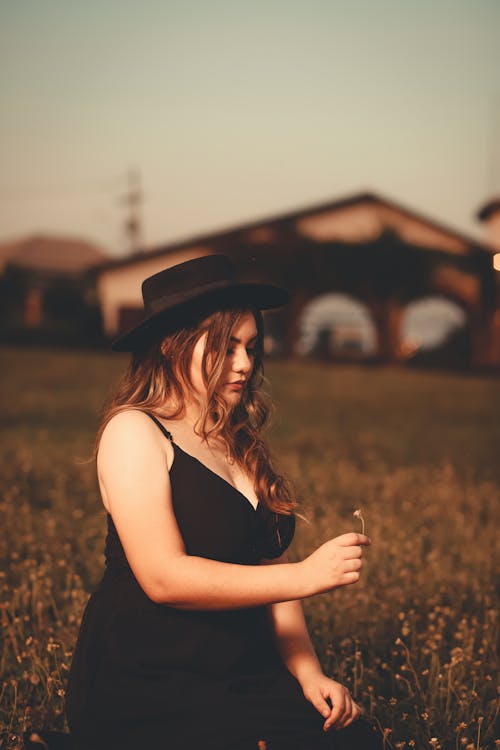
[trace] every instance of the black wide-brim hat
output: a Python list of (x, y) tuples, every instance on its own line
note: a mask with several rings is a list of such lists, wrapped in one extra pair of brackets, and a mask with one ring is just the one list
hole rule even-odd
[(266, 283), (242, 283), (236, 280), (233, 266), (228, 257), (220, 254), (214, 254), (193, 259), (167, 268), (145, 279), (142, 284), (142, 292), (145, 316), (142, 322), (115, 340), (110, 347), (116, 351), (136, 351), (144, 349), (158, 337), (175, 331), (217, 310), (233, 307), (265, 310), (280, 307), (287, 303), (289, 295), (285, 289)]

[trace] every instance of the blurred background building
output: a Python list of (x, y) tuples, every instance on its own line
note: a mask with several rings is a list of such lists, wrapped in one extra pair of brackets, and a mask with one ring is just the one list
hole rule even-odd
[(118, 333), (134, 326), (142, 317), (141, 280), (167, 267), (201, 255), (222, 252), (231, 257), (241, 278), (250, 281), (264, 279), (286, 287), (292, 292), (291, 304), (282, 310), (266, 313), (266, 348), (269, 355), (312, 356), (327, 361), (381, 362), (496, 369), (500, 367), (500, 272), (494, 268), (500, 258), (500, 199), (491, 200), (476, 213), (487, 229), (484, 243), (374, 193), (360, 194), (147, 250), (139, 249), (124, 257), (114, 259), (102, 249), (82, 240), (45, 236), (36, 236), (0, 245), (1, 337), (4, 342), (80, 346), (106, 346)]
[(108, 256), (104, 250), (83, 240), (52, 236), (32, 236), (9, 243), (0, 244), (0, 340), (5, 343), (26, 344), (61, 344), (74, 346), (99, 345), (102, 341), (102, 329), (99, 305), (92, 278), (87, 273), (88, 269), (105, 260)]
[[(122, 259), (105, 261), (92, 270), (106, 337), (111, 338), (135, 325), (141, 317), (142, 304), (140, 286), (142, 279), (164, 268), (203, 254), (222, 252), (231, 257), (241, 277), (250, 281), (264, 278), (287, 287), (292, 293), (291, 304), (281, 311), (266, 313), (268, 336), (266, 342), (269, 354), (312, 355), (327, 360), (365, 361), (391, 363), (406, 362), (461, 367), (495, 368), (500, 365), (499, 275), (493, 266), (494, 244), (480, 242), (417, 212), (374, 194), (363, 193), (340, 200), (265, 219), (134, 254)], [(490, 230), (496, 212), (492, 207), (486, 219)]]

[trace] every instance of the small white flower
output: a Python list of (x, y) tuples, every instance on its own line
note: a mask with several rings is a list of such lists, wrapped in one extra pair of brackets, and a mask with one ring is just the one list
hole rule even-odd
[(365, 523), (362, 515), (362, 511), (361, 509), (357, 509), (353, 512), (353, 516), (361, 521), (362, 527), (362, 534), (366, 533), (365, 532)]

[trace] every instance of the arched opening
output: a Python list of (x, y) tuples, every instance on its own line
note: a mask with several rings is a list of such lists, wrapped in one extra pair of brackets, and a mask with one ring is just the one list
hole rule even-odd
[(408, 304), (403, 314), (401, 329), (401, 351), (404, 359), (410, 364), (426, 366), (463, 367), (469, 365), (471, 352), (471, 337), (469, 319), (464, 308), (455, 302), (442, 296), (433, 295), (418, 299)]
[(313, 356), (328, 360), (343, 360), (350, 361), (363, 359), (373, 354), (376, 347), (376, 332), (369, 310), (365, 305), (344, 293), (327, 293), (313, 299), (303, 309), (299, 323), (299, 336), (297, 344), (297, 353), (304, 356)]

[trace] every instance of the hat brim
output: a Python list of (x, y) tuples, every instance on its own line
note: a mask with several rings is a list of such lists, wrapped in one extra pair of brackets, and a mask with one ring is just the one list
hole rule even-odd
[(185, 293), (181, 303), (167, 305), (157, 312), (148, 316), (146, 319), (112, 342), (111, 349), (115, 351), (128, 352), (143, 350), (159, 336), (168, 334), (180, 329), (188, 322), (209, 314), (217, 310), (232, 307), (266, 310), (282, 307), (288, 302), (289, 294), (285, 289), (269, 284), (241, 283), (231, 285), (225, 288), (212, 290), (200, 294), (199, 290), (193, 291), (192, 295)]

